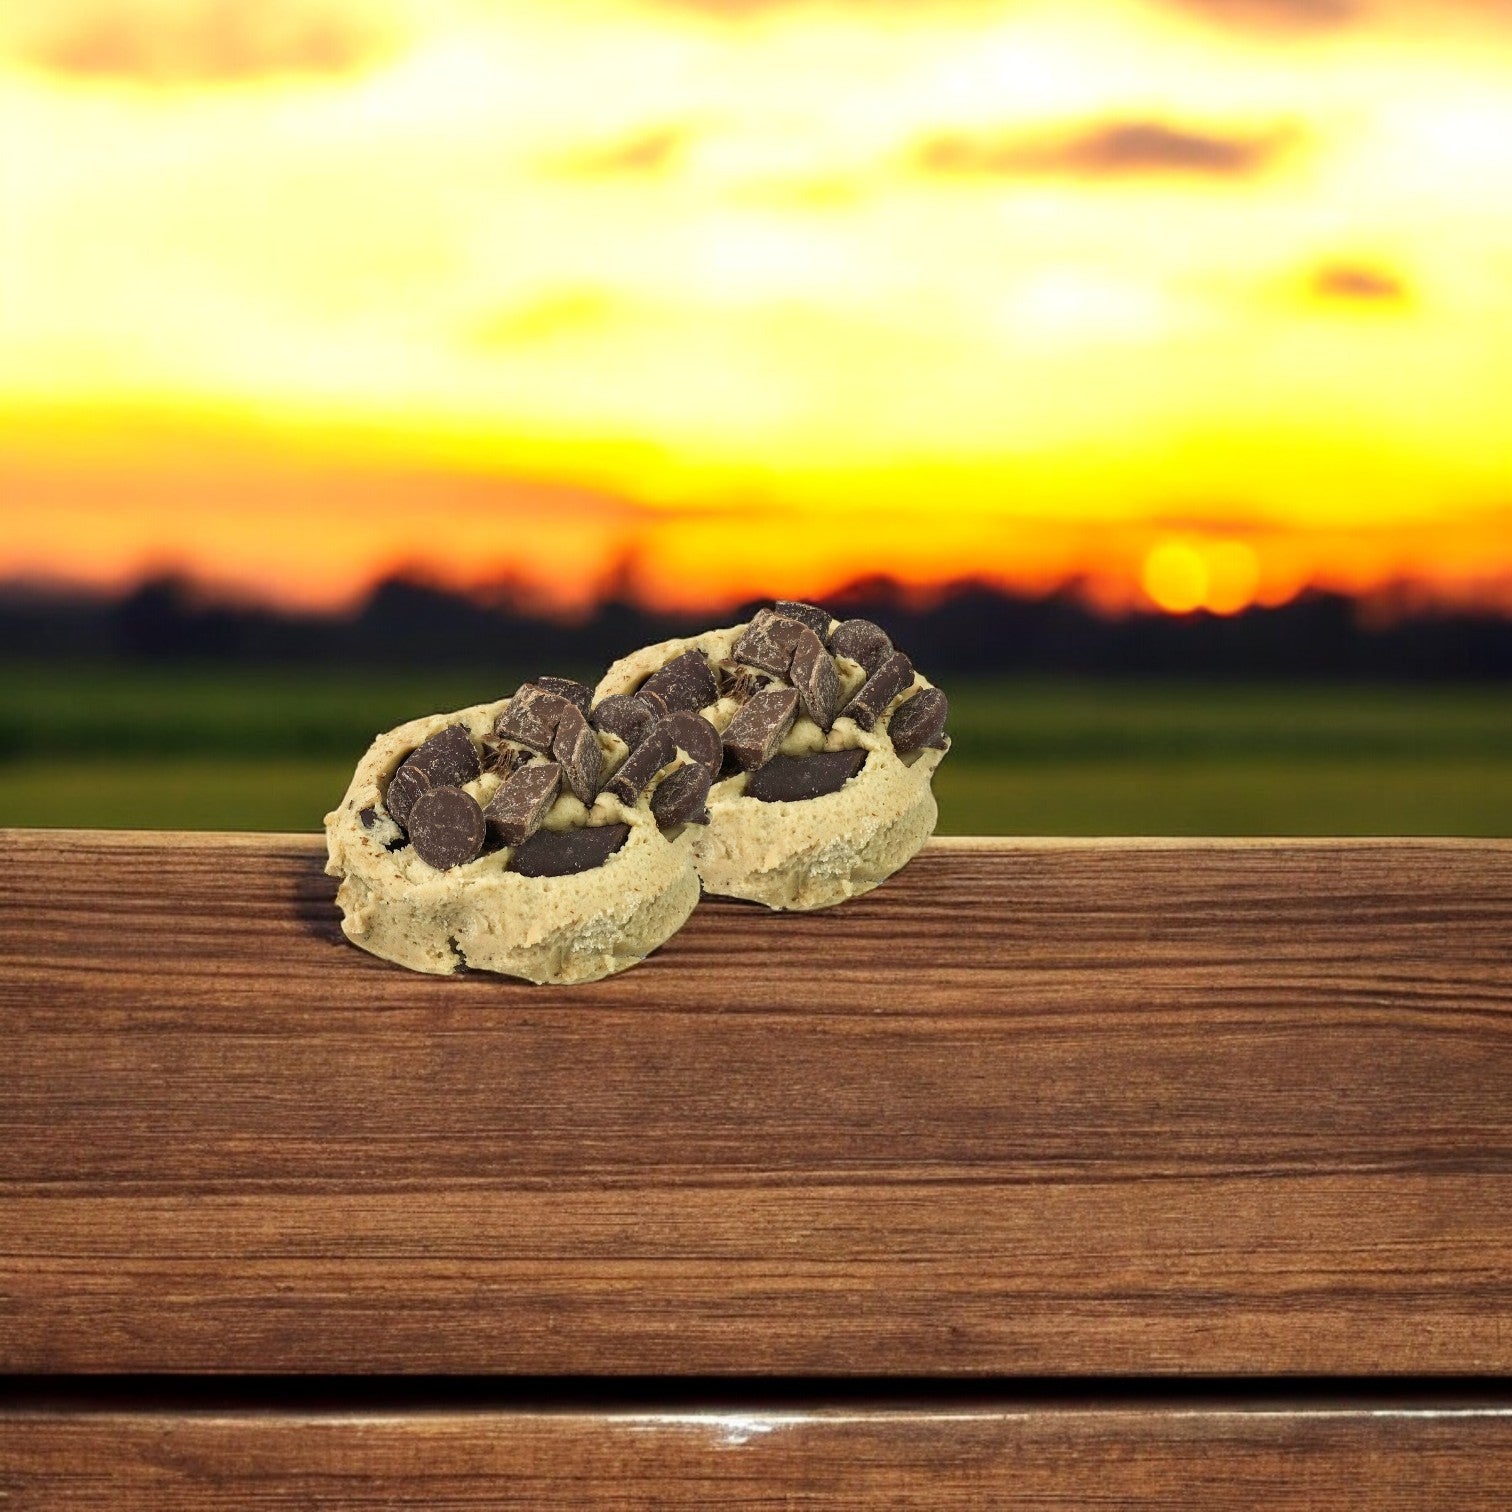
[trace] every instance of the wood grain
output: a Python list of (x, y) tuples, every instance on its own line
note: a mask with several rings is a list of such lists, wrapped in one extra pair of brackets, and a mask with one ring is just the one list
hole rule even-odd
[(340, 940), (315, 839), (11, 832), (0, 865), (0, 1368), (16, 1371), (273, 1371), (1016, 1374), (1509, 1372), (1512, 1356), (1512, 842), (938, 843), (871, 896), (816, 916), (710, 903), (645, 967), (589, 988), (534, 989), (483, 976), (428, 980), (375, 961)]
[(242, 1508), (527, 1509), (579, 1508), (648, 1509), (774, 1508), (1070, 1512), (1087, 1508), (1209, 1512), (1502, 1512), (1512, 1501), (1512, 1409), (1480, 1406), (1419, 1410), (1409, 1402), (1399, 1408), (1269, 1407), (1260, 1410), (1017, 1407), (1013, 1403), (889, 1410), (689, 1411), (354, 1414), (41, 1412), (0, 1414), (0, 1502), (18, 1512), (206, 1512)]

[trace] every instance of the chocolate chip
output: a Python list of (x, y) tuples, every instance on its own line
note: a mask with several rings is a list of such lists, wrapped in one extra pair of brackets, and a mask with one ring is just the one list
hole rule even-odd
[(672, 711), (665, 698), (656, 690), (643, 687), (635, 696), (635, 700), (652, 715), (654, 721), (658, 722), (667, 718)]
[(755, 693), (771, 685), (770, 677), (756, 668), (743, 665), (732, 660), (719, 662), (715, 670), (721, 698), (729, 698), (737, 702), (744, 702)]
[(840, 712), (851, 718), (862, 728), (869, 731), (894, 698), (910, 685), (914, 674), (911, 662), (903, 653), (894, 652), (875, 670), (848, 705)]
[(536, 754), (527, 747), (493, 734), (485, 734), (481, 742), (484, 748), (483, 770), (501, 773), (506, 777), (530, 762)]
[(705, 805), (711, 784), (711, 775), (707, 768), (695, 761), (675, 769), (657, 787), (651, 799), (651, 810), (660, 830), (684, 823), (708, 823), (708, 816)]
[(627, 804), (634, 804), (643, 789), (660, 770), (675, 759), (676, 746), (668, 728), (669, 720), (658, 722), (643, 738), (608, 782), (606, 789)]
[(419, 857), (437, 870), (447, 870), (471, 861), (481, 853), (485, 838), (485, 825), (482, 811), (472, 796), (456, 787), (442, 785), (422, 794), (415, 800), (410, 814), (409, 829), (411, 843)]
[(803, 712), (823, 730), (828, 731), (832, 725), (840, 700), (840, 682), (835, 662), (819, 637), (812, 629), (805, 627), (795, 647), (789, 671), (790, 681), (797, 690)]
[(666, 730), (676, 746), (688, 754), (695, 762), (706, 768), (712, 778), (718, 774), (723, 758), (721, 737), (713, 726), (698, 714), (688, 711), (681, 711), (672, 715), (666, 722)]
[(831, 615), (821, 607), (799, 601), (778, 601), (774, 604), (774, 613), (799, 622), (814, 630), (822, 641), (828, 632), (831, 621)]
[(889, 721), (888, 732), (896, 753), (905, 754), (929, 746), (942, 746), (944, 728), (948, 714), (948, 700), (939, 688), (923, 688), (901, 704)]
[(642, 696), (648, 693), (657, 694), (664, 700), (670, 712), (696, 711), (716, 701), (718, 694), (714, 678), (702, 653), (697, 650), (689, 650), (668, 663), (646, 680), (639, 691)]
[(630, 828), (626, 823), (613, 824), (557, 831), (542, 829), (535, 832), (515, 850), (510, 861), (510, 869), (520, 874), (535, 877), (561, 876), (590, 870), (602, 864), (625, 843)]
[(423, 769), (407, 761), (395, 771), (388, 785), (385, 801), (391, 816), (402, 827), (408, 827), (411, 810), (416, 800), (423, 794), (431, 790), (433, 785)]
[(551, 752), (561, 764), (565, 784), (582, 803), (591, 805), (598, 791), (602, 770), (602, 754), (595, 733), (580, 710), (574, 705), (569, 705), (560, 718)]
[(460, 786), (480, 775), (481, 767), (477, 751), (465, 726), (453, 724), (445, 727), (428, 738), (407, 758), (405, 765), (420, 768), (434, 786)]
[(558, 723), (564, 711), (576, 706), (558, 694), (526, 682), (513, 696), (504, 710), (496, 717), (494, 729), (498, 736), (513, 740), (543, 754), (550, 752)]
[(766, 802), (802, 801), (838, 791), (864, 764), (867, 754), (864, 748), (816, 753), (799, 757), (778, 755), (747, 780), (745, 795)]
[(544, 676), (534, 680), (534, 686), (564, 698), (576, 705), (586, 717), (591, 704), (591, 691), (583, 684), (575, 680), (551, 676)]
[(591, 710), (590, 722), (602, 731), (616, 736), (633, 749), (657, 720), (646, 703), (626, 695), (613, 695), (603, 700)]
[(774, 756), (791, 728), (797, 713), (798, 693), (788, 687), (775, 687), (756, 694), (737, 712), (724, 733), (723, 744), (741, 767), (748, 770), (762, 766)]
[(786, 677), (797, 640), (805, 627), (799, 622), (762, 609), (753, 619), (731, 649), (734, 658), (780, 677)]
[(378, 810), (374, 806), (363, 807), (359, 814), (359, 819), (364, 828), (371, 829), (377, 825), (379, 819)]
[(517, 846), (537, 830), (554, 803), (560, 787), (562, 768), (556, 763), (544, 763), (520, 769), (501, 785), (483, 811), (488, 837), (498, 845)]
[(828, 639), (829, 650), (836, 656), (845, 656), (859, 663), (869, 674), (876, 671), (893, 651), (892, 643), (886, 632), (872, 622), (862, 619), (850, 619), (838, 625)]

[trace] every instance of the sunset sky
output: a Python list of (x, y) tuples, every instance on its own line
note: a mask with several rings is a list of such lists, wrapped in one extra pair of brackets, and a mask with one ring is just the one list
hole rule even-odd
[(167, 566), (287, 602), (339, 604), (396, 566), (466, 585), (519, 575), (547, 600), (581, 602), (624, 566), (648, 598), (690, 604), (761, 591), (811, 594), (877, 570), (923, 585), (971, 573), (1040, 592), (1074, 579), (1098, 603), (1230, 611), (1319, 586), (1512, 607), (1512, 6), (1453, 0), (533, 0), (0, 0), (0, 573), (114, 585)]

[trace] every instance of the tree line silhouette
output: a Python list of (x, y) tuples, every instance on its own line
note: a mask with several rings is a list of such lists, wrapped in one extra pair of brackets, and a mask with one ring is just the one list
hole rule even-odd
[[(1344, 596), (1312, 592), (1278, 608), (1255, 608), (1233, 616), (1135, 614), (1114, 618), (1089, 609), (1071, 589), (1045, 598), (1020, 598), (979, 582), (957, 582), (918, 604), (894, 581), (876, 577), (854, 583), (824, 600), (834, 613), (875, 619), (930, 673), (1027, 673), (1220, 678), (1353, 678), (1383, 680), (1512, 680), (1512, 618), (1482, 613), (1423, 612), (1386, 620)], [(119, 598), (36, 590), (0, 592), (0, 643), (11, 656), (142, 661), (209, 660), (233, 666), (290, 663), (378, 668), (509, 666), (590, 670), (638, 645), (747, 617), (751, 604), (697, 614), (662, 612), (613, 595), (583, 617), (559, 621), (512, 603), (507, 593), (478, 598), (398, 575), (377, 583), (354, 610), (346, 613), (299, 613), (209, 600), (185, 579), (154, 577)]]

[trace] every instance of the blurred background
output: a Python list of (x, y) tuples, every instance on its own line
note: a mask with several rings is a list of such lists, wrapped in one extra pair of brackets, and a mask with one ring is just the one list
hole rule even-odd
[(0, 0), (0, 824), (316, 828), (373, 732), (406, 717), (507, 694), (524, 675), (595, 670), (641, 641), (737, 618), (740, 605), (782, 594), (877, 618), (951, 696), (956, 749), (937, 779), (947, 833), (1512, 833), (1512, 10), (1476, 0)]

